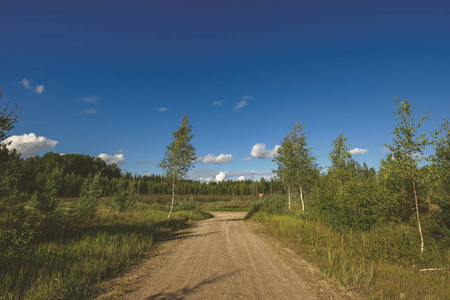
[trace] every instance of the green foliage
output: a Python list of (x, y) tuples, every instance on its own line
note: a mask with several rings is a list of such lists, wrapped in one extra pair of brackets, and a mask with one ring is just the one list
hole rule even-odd
[(260, 211), (265, 212), (271, 214), (282, 214), (288, 212), (288, 203), (283, 195), (279, 194), (275, 194), (273, 195), (265, 196), (260, 200), (253, 201), (251, 204), (246, 218), (248, 218), (255, 213)]
[(123, 212), (131, 209), (136, 202), (135, 193), (135, 187), (133, 183), (128, 179), (124, 176), (123, 176), (118, 180), (117, 191), (115, 197), (114, 196), (114, 201), (118, 207), (119, 212)]
[(158, 167), (162, 169), (166, 177), (171, 184), (172, 198), (171, 208), (168, 216), (169, 220), (174, 206), (175, 196), (176, 182), (185, 177), (188, 171), (193, 168), (193, 164), (197, 158), (195, 147), (190, 143), (193, 137), (192, 133), (192, 125), (189, 124), (189, 120), (186, 115), (184, 115), (180, 126), (177, 131), (173, 131), (173, 138), (171, 143), (166, 147), (166, 151), (163, 159), (159, 162)]
[(351, 157), (351, 155), (349, 151), (349, 147), (346, 143), (349, 138), (344, 138), (343, 134), (341, 134), (332, 142), (333, 148), (329, 155), (329, 158), (332, 163), (328, 170), (328, 174), (333, 185), (333, 189), (338, 193), (342, 193), (344, 185), (349, 182), (352, 176), (352, 172), (354, 169), (355, 162)]
[[(299, 194), (301, 195), (301, 199), (303, 200), (303, 193), (311, 190), (318, 175), (318, 169), (316, 159), (311, 152), (311, 148), (307, 148), (306, 136), (303, 130), (304, 124), (300, 123), (295, 123), (292, 128), (292, 131), (284, 137), (280, 147), (277, 149), (277, 153), (274, 157), (273, 161), (277, 163), (278, 170), (274, 171), (277, 175), (289, 188), (294, 186), (299, 187)], [(302, 206), (304, 210), (304, 202), (302, 202)]]
[[(4, 106), (4, 107), (0, 106), (0, 144), (4, 146), (4, 141), (8, 136), (8, 132), (14, 128), (14, 124), (18, 121), (18, 116), (16, 112), (18, 108), (19, 107), (15, 106), (10, 110), (9, 106), (11, 105), (9, 103)], [(3, 89), (0, 89), (0, 100), (1, 100), (3, 93)]]
[(90, 176), (84, 180), (80, 193), (80, 198), (77, 202), (76, 208), (76, 212), (79, 217), (84, 218), (90, 219), (96, 215), (99, 203), (99, 198), (102, 194), (102, 190), (100, 184), (100, 173), (96, 173), (93, 178)]
[(186, 198), (181, 201), (178, 204), (174, 209), (176, 211), (189, 211), (200, 212), (202, 209), (202, 203), (198, 201), (193, 200), (193, 198)]
[[(0, 264), (3, 264), (9, 261), (20, 258), (25, 254), (36, 233), (34, 228), (28, 219), (28, 213), (25, 207), (28, 198), (13, 192), (5, 193), (4, 189), (0, 196)], [(4, 178), (0, 180), (4, 182)]]
[(173, 131), (173, 137), (172, 142), (168, 145), (163, 159), (159, 162), (158, 167), (164, 171), (165, 175), (170, 181), (171, 183), (183, 178), (192, 167), (194, 162), (197, 158), (195, 148), (191, 143), (193, 137), (192, 133), (192, 125), (189, 124), (189, 120), (186, 115), (184, 115), (180, 126), (177, 131)]
[(58, 190), (60, 186), (61, 182), (61, 178), (62, 170), (59, 168), (55, 168), (52, 173), (46, 176), (43, 180), (43, 187), (38, 190), (32, 197), (36, 207), (41, 213), (45, 215), (46, 219), (51, 216), (57, 213), (61, 203), (57, 196)]
[(347, 139), (342, 134), (337, 138), (333, 142), (334, 147), (329, 155), (332, 163), (328, 170), (328, 174), (323, 174), (319, 177), (317, 185), (312, 194), (312, 207), (322, 216), (322, 220), (336, 228), (348, 229), (347, 228), (368, 230), (376, 221), (375, 210), (375, 204), (377, 201), (377, 196), (378, 184), (375, 170), (373, 168), (369, 169), (366, 164), (362, 166), (353, 160), (349, 151), (349, 147), (346, 143)]

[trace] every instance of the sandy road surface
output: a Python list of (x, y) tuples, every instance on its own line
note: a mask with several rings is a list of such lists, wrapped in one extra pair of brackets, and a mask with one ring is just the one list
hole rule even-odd
[[(342, 299), (348, 297), (339, 292), (325, 292), (331, 287), (322, 279), (318, 279), (322, 284), (308, 280), (298, 272), (299, 267), (282, 258), (286, 249), (277, 247), (258, 235), (255, 235), (243, 219), (245, 213), (239, 212), (216, 212), (214, 218), (195, 223), (192, 227), (179, 232), (177, 238), (162, 244), (155, 253), (140, 266), (141, 271), (137, 283), (122, 296), (126, 299), (314, 299), (318, 298), (335, 299)], [(133, 272), (124, 276), (129, 278), (133, 278)], [(142, 275), (143, 268), (147, 271)], [(297, 256), (290, 252), (292, 256)]]

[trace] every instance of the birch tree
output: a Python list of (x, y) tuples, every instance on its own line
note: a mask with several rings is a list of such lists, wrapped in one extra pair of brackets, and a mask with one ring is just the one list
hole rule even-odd
[(306, 136), (303, 130), (304, 124), (300, 123), (295, 123), (292, 128), (292, 131), (284, 137), (280, 147), (278, 149), (273, 161), (277, 163), (278, 167), (276, 171), (278, 177), (286, 183), (288, 191), (289, 210), (291, 206), (291, 201), (290, 197), (291, 191), (291, 186), (298, 186), (303, 211), (305, 210), (304, 193), (305, 187), (310, 182), (312, 177), (317, 173), (317, 168), (316, 159), (311, 152), (311, 148), (307, 148)]
[(177, 131), (173, 131), (173, 138), (171, 143), (166, 148), (164, 158), (159, 162), (158, 167), (164, 170), (166, 178), (170, 181), (171, 185), (172, 198), (170, 211), (168, 217), (170, 220), (173, 209), (175, 200), (175, 190), (177, 181), (185, 177), (189, 171), (193, 168), (193, 164), (197, 158), (195, 147), (190, 143), (193, 137), (192, 133), (192, 125), (190, 125), (187, 115), (184, 115), (180, 126)]
[(412, 188), (412, 192), (414, 200), (414, 206), (416, 214), (418, 228), (420, 236), (420, 250), (422, 254), (424, 250), (424, 242), (420, 218), (419, 205), (419, 199), (417, 189), (417, 183), (424, 174), (420, 174), (419, 163), (425, 159), (424, 152), (427, 146), (433, 144), (433, 140), (430, 133), (420, 133), (420, 129), (423, 124), (428, 118), (428, 113), (417, 120), (412, 117), (413, 108), (410, 100), (406, 98), (403, 100), (396, 99), (396, 110), (395, 114), (397, 115), (396, 126), (393, 132), (392, 144), (384, 146), (391, 152), (388, 157), (396, 162), (397, 166), (394, 171), (396, 172), (399, 180), (406, 179)]

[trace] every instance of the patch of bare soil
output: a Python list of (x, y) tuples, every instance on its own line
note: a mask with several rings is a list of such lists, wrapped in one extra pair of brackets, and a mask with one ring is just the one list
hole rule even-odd
[(354, 299), (354, 295), (345, 293), (339, 285), (326, 277), (316, 268), (303, 260), (289, 249), (284, 248), (272, 239), (257, 230), (258, 224), (244, 222), (245, 212), (214, 212), (214, 218), (194, 223), (191, 227), (177, 232), (173, 239), (161, 244), (140, 264), (121, 276), (104, 283), (100, 288), (106, 292), (97, 299)]

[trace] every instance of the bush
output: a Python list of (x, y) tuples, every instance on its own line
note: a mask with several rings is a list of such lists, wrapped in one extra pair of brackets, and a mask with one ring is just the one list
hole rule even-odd
[(196, 201), (195, 201), (191, 198), (186, 198), (181, 201), (178, 204), (174, 209), (176, 211), (189, 211), (200, 212), (202, 209), (202, 205), (200, 202)]
[(96, 215), (99, 203), (99, 198), (102, 193), (102, 190), (99, 183), (100, 179), (100, 175), (98, 172), (93, 178), (90, 176), (84, 180), (81, 189), (80, 194), (80, 198), (77, 203), (76, 208), (76, 212), (79, 217), (89, 219)]

